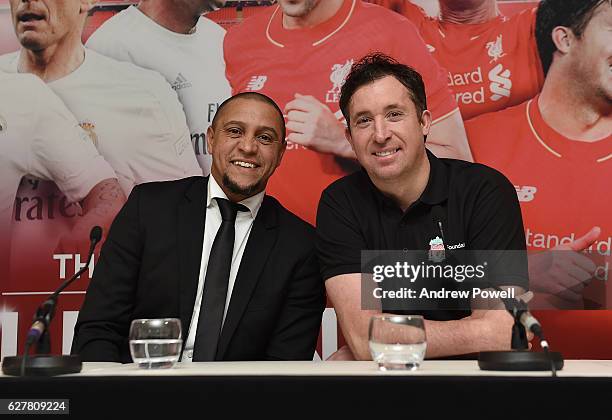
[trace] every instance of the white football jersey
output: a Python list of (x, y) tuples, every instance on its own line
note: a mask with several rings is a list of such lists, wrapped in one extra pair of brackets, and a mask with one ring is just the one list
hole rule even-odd
[(11, 216), (14, 212), (13, 206), (20, 182), (27, 175), (55, 183), (68, 200), (67, 205), (82, 200), (96, 184), (106, 179), (116, 178), (115, 173), (89, 140), (87, 134), (79, 128), (77, 121), (62, 102), (37, 76), (22, 74), (11, 74), (0, 72), (0, 232), (2, 245), (7, 247)]
[(161, 26), (141, 12), (137, 7), (131, 6), (109, 19), (94, 32), (87, 42), (88, 47), (100, 53), (122, 61), (129, 61), (139, 66), (160, 72), (176, 92), (184, 108), (194, 150), (205, 175), (210, 173), (211, 155), (207, 152), (206, 133), (219, 104), (231, 95), (231, 88), (225, 77), (225, 66), (223, 54), (223, 41), (225, 29), (205, 17), (201, 17), (193, 34), (181, 34), (173, 32)]
[[(88, 134), (90, 140), (115, 171), (127, 197), (135, 185), (146, 182), (172, 180), (202, 174), (190, 144), (190, 137), (182, 107), (176, 94), (159, 74), (136, 66), (130, 63), (122, 62), (109, 58), (85, 48), (85, 59), (78, 68), (66, 76), (47, 84), (74, 115), (82, 129)], [(0, 67), (16, 72), (19, 52), (0, 57)]]
[[(86, 137), (114, 170), (121, 186), (127, 196), (135, 185), (146, 182), (171, 180), (203, 174), (192, 147), (184, 113), (176, 94), (158, 73), (138, 67), (131, 63), (117, 61), (85, 48), (85, 59), (78, 68), (66, 76), (47, 84), (76, 118)], [(71, 203), (53, 182), (27, 177), (20, 184), (15, 201), (11, 232), (11, 279), (37, 278), (58, 281), (58, 259), (57, 245), (60, 238), (69, 234), (83, 212), (77, 204)], [(0, 69), (6, 68), (12, 72), (17, 72), (19, 52), (0, 57)], [(24, 260), (22, 255), (30, 255), (30, 260)]]

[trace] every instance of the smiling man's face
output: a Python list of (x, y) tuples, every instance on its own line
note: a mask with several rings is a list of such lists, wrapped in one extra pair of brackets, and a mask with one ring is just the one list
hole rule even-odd
[(283, 130), (281, 116), (273, 106), (263, 101), (250, 98), (237, 98), (222, 108), (213, 125), (208, 130), (207, 140), (209, 150), (213, 158), (211, 173), (229, 198), (233, 201), (240, 201), (264, 190), (269, 178), (280, 164), (286, 145), (282, 136)]
[(393, 76), (386, 76), (361, 87), (355, 91), (349, 103), (350, 129), (347, 133), (347, 138), (351, 144), (360, 163), (374, 181), (387, 181), (402, 180), (404, 175), (410, 172), (423, 157), (425, 151), (424, 136), (428, 134), (430, 126), (430, 115), (427, 110), (420, 115), (406, 87)]

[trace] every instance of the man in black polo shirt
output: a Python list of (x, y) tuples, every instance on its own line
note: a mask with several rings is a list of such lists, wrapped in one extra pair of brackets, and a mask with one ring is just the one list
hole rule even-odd
[[(382, 54), (374, 54), (364, 58), (354, 66), (342, 88), (340, 106), (348, 125), (346, 135), (363, 169), (334, 183), (323, 192), (317, 214), (318, 253), (328, 295), (333, 302), (341, 327), (350, 349), (341, 350), (339, 355), (370, 360), (368, 345), (368, 319), (378, 311), (362, 309), (361, 303), (361, 250), (430, 250), (437, 240), (447, 250), (525, 250), (525, 237), (519, 205), (514, 187), (502, 174), (485, 166), (457, 160), (439, 159), (425, 149), (425, 140), (430, 128), (431, 116), (426, 107), (425, 90), (420, 74)], [(425, 313), (428, 342), (427, 357), (440, 357), (484, 351), (510, 349), (512, 318), (506, 311), (475, 309), (471, 311), (429, 311)], [(527, 289), (526, 260), (525, 264), (513, 269), (514, 278), (495, 279), (496, 285), (512, 284)]]

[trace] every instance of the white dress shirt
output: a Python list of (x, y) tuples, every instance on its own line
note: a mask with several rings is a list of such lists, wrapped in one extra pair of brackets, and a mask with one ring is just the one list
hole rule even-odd
[[(222, 221), (221, 214), (217, 202), (214, 198), (221, 198), (228, 199), (226, 195), (211, 174), (208, 181), (205, 227), (197, 294), (195, 302), (188, 336), (185, 344), (182, 361), (191, 363), (197, 328), (203, 289), (209, 257), (213, 242)], [(263, 191), (255, 195), (239, 202), (250, 210), (250, 212), (238, 211), (235, 223), (235, 235), (228, 287), (224, 311), (223, 322), (225, 319), (236, 277), (248, 238), (254, 222), (264, 197), (265, 192)]]

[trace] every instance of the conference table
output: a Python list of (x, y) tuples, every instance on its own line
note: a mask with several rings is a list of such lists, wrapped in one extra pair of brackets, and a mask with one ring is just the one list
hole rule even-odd
[(583, 414), (592, 413), (588, 418), (612, 418), (612, 360), (567, 360), (555, 379), (550, 372), (523, 372), (481, 371), (476, 360), (426, 360), (417, 371), (380, 371), (373, 362), (351, 361), (305, 362), (238, 362), (180, 363), (170, 369), (145, 370), (133, 364), (97, 363), (84, 363), (82, 373), (45, 378), (0, 376), (0, 399), (69, 399), (70, 413), (109, 415), (131, 412), (142, 414), (172, 412), (185, 410), (196, 413), (204, 409), (222, 409), (224, 413), (249, 411), (253, 415), (258, 411), (271, 414), (282, 406), (289, 406), (301, 416), (307, 414), (325, 418), (330, 411), (364, 413), (371, 410), (378, 413), (426, 411), (431, 414), (448, 412), (476, 417), (480, 414), (511, 413), (515, 410), (580, 410)]

